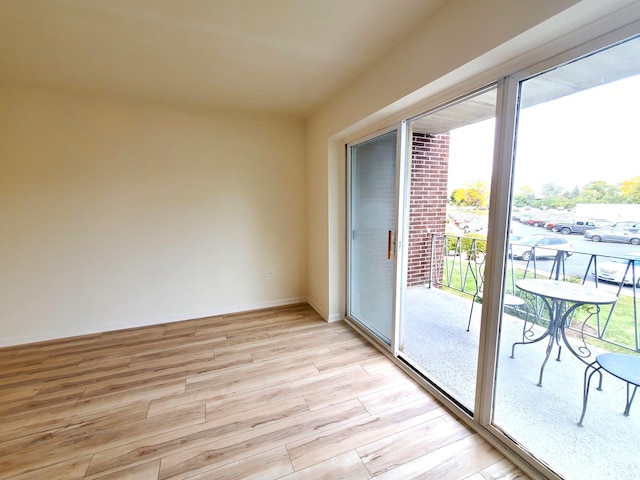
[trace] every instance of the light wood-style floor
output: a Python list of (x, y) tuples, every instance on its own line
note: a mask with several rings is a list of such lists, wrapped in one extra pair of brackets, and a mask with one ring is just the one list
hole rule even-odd
[(307, 304), (194, 320), (0, 349), (0, 479), (286, 479), (472, 479), (525, 478), (523, 474), (476, 434), (467, 429), (430, 396), (343, 322), (327, 324)]

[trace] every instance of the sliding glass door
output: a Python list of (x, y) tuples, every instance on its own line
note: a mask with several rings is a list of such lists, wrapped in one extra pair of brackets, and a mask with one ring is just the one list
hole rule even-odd
[(458, 411), (465, 412), (497, 442), (524, 458), (534, 472), (571, 479), (636, 478), (639, 471), (640, 411), (624, 416), (626, 383), (602, 371), (603, 390), (595, 390), (601, 378), (594, 376), (587, 411), (583, 400), (585, 368), (602, 354), (613, 354), (623, 359), (640, 356), (640, 285), (637, 281), (638, 225), (640, 210), (640, 170), (635, 117), (640, 106), (640, 38), (616, 37), (620, 43), (605, 49), (605, 41), (567, 53), (407, 120), (401, 129), (394, 128), (347, 145), (347, 316), (366, 329)]
[[(601, 354), (611, 351), (624, 360), (640, 355), (638, 337), (640, 290), (634, 289), (630, 267), (626, 283), (622, 281), (631, 258), (640, 258), (640, 248), (630, 240), (640, 236), (633, 226), (640, 218), (640, 162), (638, 158), (637, 112), (640, 108), (640, 39), (633, 39), (520, 81), (512, 198), (510, 231), (515, 235), (505, 261), (508, 281), (514, 279), (515, 293), (527, 302), (525, 308), (502, 315), (492, 424), (536, 457), (569, 479), (636, 478), (640, 475), (640, 457), (636, 451), (640, 441), (640, 410), (624, 417), (625, 383), (605, 373), (602, 391), (595, 390), (598, 382), (594, 379), (583, 426), (578, 425), (583, 405), (584, 369)], [(575, 293), (589, 296), (577, 303)], [(597, 303), (617, 298), (615, 305)]]
[(406, 218), (406, 270), (401, 321), (403, 334), (399, 347), (402, 357), (459, 404), (469, 411), (473, 410), (475, 401), (480, 324), (489, 217), (488, 211), (492, 168), (497, 88), (493, 86), (410, 120), (408, 129), (411, 147), (409, 163), (410, 181), (407, 191), (409, 200)]
[(393, 328), (396, 269), (398, 187), (399, 134), (397, 128), (387, 132), (348, 146), (348, 297), (347, 314), (385, 343), (391, 345)]

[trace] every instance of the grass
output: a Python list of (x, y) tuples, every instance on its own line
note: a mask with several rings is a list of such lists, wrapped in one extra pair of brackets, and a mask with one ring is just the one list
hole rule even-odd
[[(585, 336), (588, 343), (599, 348), (611, 351), (623, 352), (636, 351), (636, 329), (634, 319), (634, 301), (638, 303), (637, 308), (640, 316), (640, 299), (635, 299), (630, 296), (620, 295), (616, 303), (612, 306), (605, 306), (601, 308), (598, 322), (598, 315), (589, 315), (591, 307), (586, 305), (577, 309), (572, 321), (572, 329), (579, 331), (583, 328), (583, 322), (587, 322), (584, 328)], [(472, 297), (476, 290), (475, 279), (469, 270), (475, 265), (458, 256), (454, 257), (449, 256), (444, 258), (443, 267), (444, 276), (443, 281), (444, 286), (453, 293), (466, 298)], [(516, 291), (513, 285), (514, 281), (524, 278), (523, 270), (514, 269), (513, 274), (509, 269), (506, 276), (505, 291), (511, 293)], [(581, 277), (567, 279), (577, 283), (581, 283)], [(538, 275), (539, 278), (549, 278), (545, 275)], [(529, 272), (527, 278), (532, 278)]]

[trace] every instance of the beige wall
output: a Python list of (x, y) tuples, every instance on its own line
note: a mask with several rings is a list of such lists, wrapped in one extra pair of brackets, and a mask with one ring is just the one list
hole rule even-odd
[[(0, 88), (0, 266), (0, 345), (4, 345), (249, 309), (304, 300), (306, 293), (306, 205), (303, 124), (296, 120), (238, 112), (213, 113), (175, 107)], [(267, 279), (266, 270), (276, 273)]]
[[(453, 0), (337, 95), (304, 124), (296, 120), (244, 112), (208, 112), (176, 107), (0, 88), (0, 345), (107, 330), (307, 300), (328, 320), (340, 319), (344, 312), (345, 233), (344, 226), (345, 196), (344, 155), (345, 142), (496, 79), (574, 44), (578, 38), (595, 34), (590, 22), (634, 0), (482, 0)], [(617, 22), (634, 20), (625, 12)], [(267, 279), (266, 270), (276, 273)]]
[(308, 213), (308, 300), (327, 319), (334, 320), (343, 317), (345, 304), (345, 239), (344, 222), (345, 200), (345, 143), (462, 94), (485, 85), (565, 50), (607, 30), (634, 20), (627, 12), (615, 13), (612, 19), (603, 19), (611, 13), (632, 5), (637, 19), (637, 3), (630, 0), (557, 0), (551, 1), (529, 0), (455, 0), (447, 3), (420, 28), (407, 37), (403, 44), (389, 52), (315, 114), (307, 123)]

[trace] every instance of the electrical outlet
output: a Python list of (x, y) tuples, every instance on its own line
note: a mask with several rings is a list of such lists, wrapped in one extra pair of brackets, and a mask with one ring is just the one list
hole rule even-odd
[(275, 276), (275, 272), (269, 270), (265, 272), (265, 276), (268, 277), (273, 277)]

